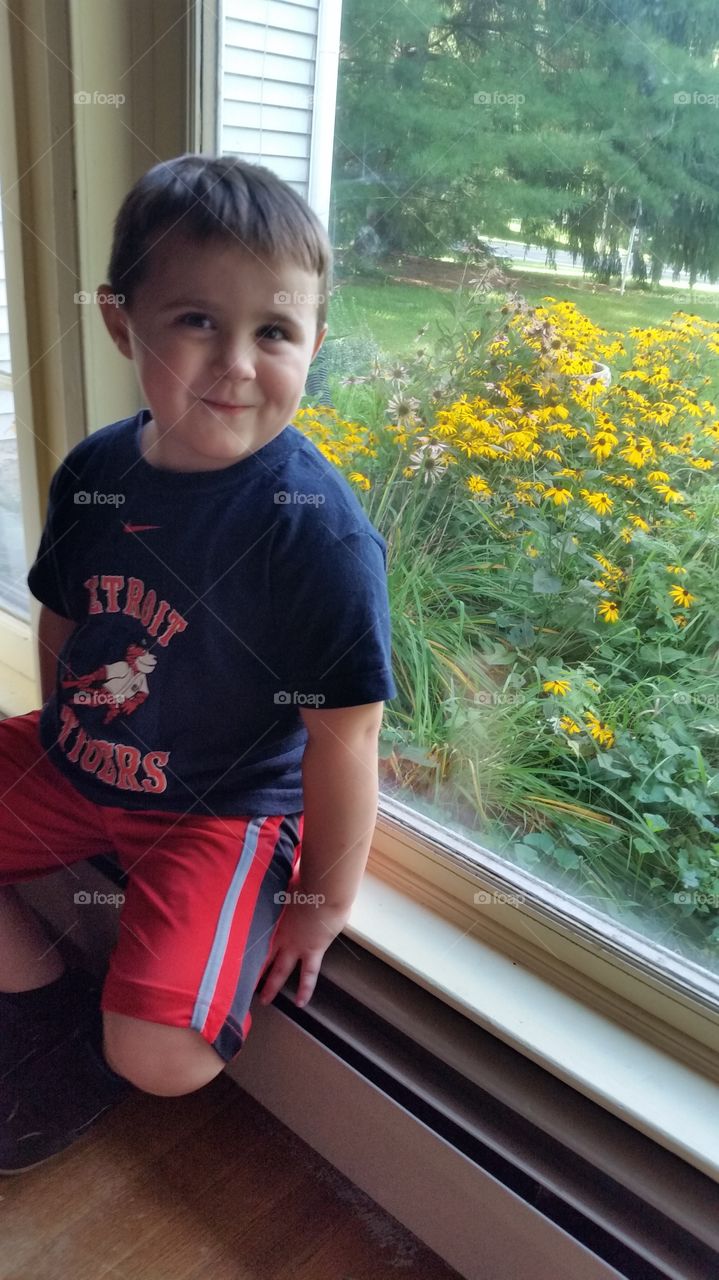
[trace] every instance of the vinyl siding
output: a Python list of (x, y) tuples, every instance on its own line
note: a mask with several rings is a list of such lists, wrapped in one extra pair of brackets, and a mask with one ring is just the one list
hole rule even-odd
[(249, 161), (266, 165), (304, 196), (308, 196), (319, 8), (320, 0), (225, 0), (222, 46), (220, 143), (222, 152), (235, 154)]

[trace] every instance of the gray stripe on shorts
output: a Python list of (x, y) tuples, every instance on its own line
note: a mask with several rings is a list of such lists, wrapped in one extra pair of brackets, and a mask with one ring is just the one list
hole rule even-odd
[(267, 820), (267, 816), (256, 816), (248, 823), (240, 858), (235, 870), (220, 913), (214, 938), (204, 973), (199, 988), (190, 1027), (201, 1032), (210, 1009), (227, 947), (238, 900), (256, 853), (259, 836), (262, 826)]

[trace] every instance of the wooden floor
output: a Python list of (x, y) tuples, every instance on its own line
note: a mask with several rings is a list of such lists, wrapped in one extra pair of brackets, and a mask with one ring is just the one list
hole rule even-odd
[(45, 1165), (22, 1175), (0, 1177), (0, 1280), (399, 1280), (457, 1280), (459, 1275), (224, 1074), (205, 1088), (180, 1098), (162, 1098), (138, 1092), (107, 1113), (80, 1141)]

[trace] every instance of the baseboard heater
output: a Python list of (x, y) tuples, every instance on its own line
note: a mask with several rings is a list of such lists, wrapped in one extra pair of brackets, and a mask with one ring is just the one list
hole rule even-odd
[[(419, 1236), (469, 1280), (500, 1280), (527, 1275), (543, 1280), (588, 1280), (594, 1276), (619, 1276), (637, 1280), (704, 1280), (719, 1275), (717, 1187), (710, 1179), (500, 1041), (359, 946), (340, 939), (328, 950), (311, 1005), (298, 1010), (288, 985), (269, 1010), (253, 1005), (254, 1030), (231, 1072), (233, 1077)], [(415, 1168), (411, 1197), (396, 1193), (402, 1177), (402, 1144), (409, 1146), (412, 1126), (447, 1159), (452, 1152), (458, 1159), (459, 1179), (449, 1190), (425, 1153), (421, 1187)], [(372, 1153), (370, 1129), (381, 1100), (394, 1108), (393, 1150)], [(334, 1128), (327, 1127), (325, 1149), (316, 1139), (329, 1092), (334, 1101)], [(366, 1141), (373, 1170), (362, 1176), (361, 1142)], [(366, 1111), (352, 1095), (362, 1084), (371, 1092)], [(363, 1123), (346, 1130), (346, 1117), (356, 1104)], [(489, 1200), (495, 1217), (491, 1255), (488, 1249)], [(357, 1148), (344, 1169), (341, 1163), (350, 1141)], [(450, 1211), (455, 1220), (444, 1236), (440, 1224)], [(517, 1234), (525, 1264), (517, 1269)], [(323, 1056), (327, 1067), (322, 1082), (316, 1078)], [(399, 1154), (396, 1171), (388, 1168)]]

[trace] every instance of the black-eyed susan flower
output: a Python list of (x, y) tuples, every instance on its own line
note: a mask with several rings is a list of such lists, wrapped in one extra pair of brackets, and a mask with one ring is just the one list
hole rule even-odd
[(606, 623), (617, 623), (619, 616), (619, 609), (617, 603), (611, 600), (606, 600), (599, 603), (597, 611)]
[(560, 506), (568, 504), (572, 497), (571, 491), (563, 488), (548, 487), (545, 492), (544, 497), (550, 499), (555, 505)]
[(698, 597), (690, 594), (688, 590), (679, 584), (674, 584), (669, 590), (669, 594), (673, 599), (675, 604), (685, 608), (689, 608), (697, 601)]
[(544, 682), (542, 687), (543, 691), (558, 695), (563, 696), (568, 692), (571, 687), (570, 681), (563, 679), (551, 679)]
[(613, 509), (614, 501), (605, 491), (594, 492), (582, 489), (580, 494), (587, 504), (601, 516), (610, 514)]
[(598, 718), (591, 711), (584, 714), (588, 730), (592, 737), (603, 746), (610, 747), (614, 745), (615, 741), (615, 734), (609, 726)]
[(472, 493), (483, 498), (492, 496), (492, 490), (483, 478), (477, 475), (470, 475), (467, 480), (467, 487)]

